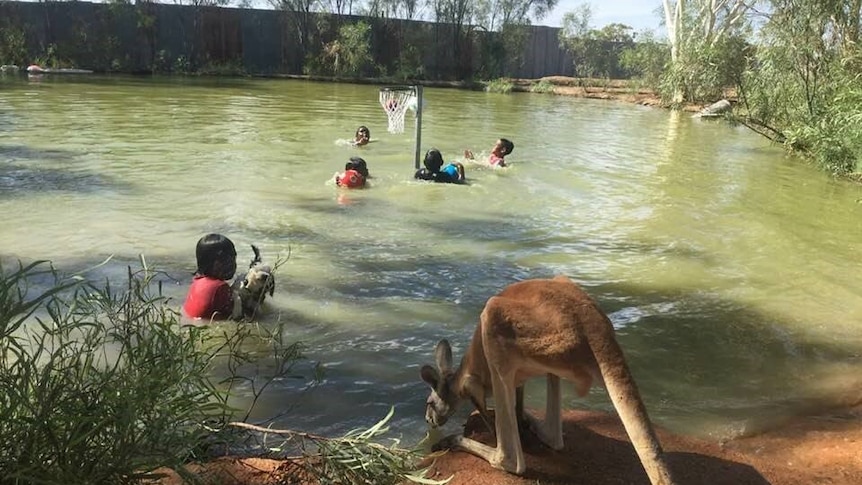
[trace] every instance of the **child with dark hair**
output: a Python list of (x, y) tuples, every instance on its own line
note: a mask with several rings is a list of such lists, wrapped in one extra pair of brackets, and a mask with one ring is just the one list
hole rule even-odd
[(354, 139), (351, 143), (355, 146), (364, 146), (370, 142), (370, 130), (366, 126), (362, 125), (357, 128)]
[(417, 171), (413, 177), (417, 179), (432, 181), (440, 183), (464, 183), (465, 179), (465, 174), (464, 167), (461, 163), (455, 162), (444, 165), (442, 154), (435, 147), (427, 151), (423, 162), (424, 168)]
[(366, 161), (359, 157), (351, 157), (345, 165), (345, 170), (342, 174), (336, 175), (335, 180), (337, 186), (349, 188), (364, 188), (366, 184), (366, 179), (370, 177)]
[(197, 270), (183, 306), (183, 312), (187, 317), (197, 319), (222, 320), (230, 318), (235, 318), (241, 315), (241, 304), (239, 296), (233, 292), (227, 281), (233, 278), (237, 268), (235, 246), (231, 240), (220, 234), (207, 234), (198, 241), (196, 248)]
[[(507, 166), (504, 157), (512, 153), (514, 146), (513, 142), (505, 138), (499, 138), (492, 149), (491, 153), (488, 160), (489, 165), (496, 167), (503, 167)], [(465, 150), (464, 154), (464, 158), (473, 160), (475, 159), (473, 153), (469, 150)]]

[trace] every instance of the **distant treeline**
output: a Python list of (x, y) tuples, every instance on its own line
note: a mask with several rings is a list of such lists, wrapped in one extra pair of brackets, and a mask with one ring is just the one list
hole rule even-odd
[[(491, 79), (501, 77), (536, 78), (552, 75), (571, 76), (574, 72), (572, 58), (559, 42), (559, 28), (514, 24), (497, 33), (431, 22), (304, 12), (160, 4), (144, 2), (134, 4), (71, 2), (0, 2), (0, 64), (39, 64), (45, 67), (71, 67), (108, 72), (177, 72), (271, 74), (320, 74), (333, 64), (338, 75), (339, 55), (349, 56), (351, 52), (337, 47), (347, 41), (367, 43), (367, 61), (353, 66), (352, 76), (386, 76), (407, 79), (452, 80)], [(359, 23), (366, 25), (367, 40), (343, 39), (353, 31), (342, 28)]]

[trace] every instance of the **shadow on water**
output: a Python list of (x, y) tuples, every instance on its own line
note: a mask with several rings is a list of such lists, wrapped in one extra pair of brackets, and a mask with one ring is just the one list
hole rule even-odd
[[(240, 232), (253, 239), (312, 246), (321, 256), (319, 260), (344, 270), (326, 273), (323, 283), (311, 284), (298, 274), (279, 279), (278, 293), (263, 322), (284, 321), (292, 338), (320, 340), (322, 334), (334, 336), (313, 344), (308, 351), (309, 358), (335, 364), (328, 371), (328, 381), (308, 395), (309, 404), (298, 411), (331, 416), (308, 419), (311, 426), (325, 422), (330, 431), (343, 431), (375, 423), (393, 403), (398, 405), (399, 425), (409, 428), (421, 427), (426, 389), (418, 377), (418, 365), (433, 362), (433, 346), (441, 337), (452, 340), (458, 360), (471, 337), (484, 302), (507, 284), (529, 278), (550, 277), (558, 271), (547, 265), (524, 266), (513, 261), (506, 252), (490, 252), (479, 258), (462, 259), (455, 255), (427, 254), (422, 246), (386, 247), (386, 256), (378, 256), (379, 242), (352, 240), (348, 235), (328, 234), (301, 227), (259, 227), (249, 235), (250, 228), (227, 225), (220, 229), (227, 235)], [(759, 312), (738, 301), (686, 287), (646, 287), (624, 282), (593, 282), (574, 274), (567, 275), (580, 282), (610, 316), (653, 418), (672, 430), (685, 427), (678, 423), (706, 413), (719, 422), (742, 422), (741, 432), (749, 431), (790, 408), (811, 404), (811, 396), (828, 396), (817, 376), (832, 363), (860, 362), (860, 349), (849, 342), (818, 340), (806, 335), (793, 335), (781, 316)], [(507, 238), (517, 245), (519, 235), (531, 232), (528, 221), (490, 218), (456, 218), (424, 227), (443, 236), (434, 240), (457, 237), (478, 243)], [(358, 323), (376, 314), (395, 314), (403, 324), (344, 325), (326, 314), (292, 309), (290, 300), (310, 301), (322, 307), (334, 302), (354, 307)], [(588, 250), (623, 254), (665, 252), (684, 258), (706, 258), (688, 247), (674, 248), (635, 240), (605, 242)], [(336, 214), (343, 210), (328, 200), (307, 199), (293, 207), (317, 215)], [(584, 400), (568, 398), (566, 405), (611, 409), (605, 390), (598, 390)], [(121, 278), (134, 257), (129, 254), (96, 272), (102, 278)], [(161, 260), (193, 262), (193, 240), (187, 253), (162, 255)], [(64, 268), (86, 268), (100, 264), (100, 259), (63, 261)], [(382, 378), (375, 373), (380, 365), (401, 365), (400, 371)], [(285, 384), (275, 401), (296, 391), (300, 384)], [(183, 286), (191, 277), (184, 274), (169, 283)], [(401, 209), (408, 217), (421, 215), (418, 210)], [(341, 402), (344, 393), (352, 394), (349, 403)], [(173, 276), (181, 272), (176, 268), (168, 269)], [(177, 288), (175, 294), (184, 294), (184, 288)], [(284, 272), (291, 274), (289, 261)]]
[(79, 154), (73, 151), (58, 149), (36, 149), (23, 145), (0, 145), (0, 157), (9, 160), (45, 160), (65, 162), (72, 162)]
[[(0, 198), (9, 198), (33, 192), (44, 192), (63, 191), (91, 193), (116, 190), (125, 191), (131, 190), (134, 185), (117, 178), (86, 170), (77, 169), (74, 164), (78, 153), (64, 150), (40, 150), (21, 145), (13, 146), (0, 146)], [(67, 163), (67, 168), (62, 169), (51, 167), (40, 166), (39, 163), (45, 161)]]

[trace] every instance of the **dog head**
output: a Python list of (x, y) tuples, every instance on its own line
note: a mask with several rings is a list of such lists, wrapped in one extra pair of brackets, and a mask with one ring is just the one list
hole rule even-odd
[(262, 302), (266, 292), (271, 296), (274, 296), (275, 283), (274, 276), (271, 269), (268, 265), (257, 263), (250, 268), (243, 282), (243, 286), (257, 299)]

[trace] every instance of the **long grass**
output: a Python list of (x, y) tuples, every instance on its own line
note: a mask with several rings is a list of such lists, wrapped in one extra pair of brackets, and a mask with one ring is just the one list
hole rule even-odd
[[(273, 456), (272, 444), (249, 444), (249, 429), (265, 429), (245, 422), (257, 401), (274, 381), (286, 378), (308, 379), (312, 385), (320, 375), (310, 379), (298, 374), (293, 366), (302, 359), (302, 344), (286, 342), (282, 325), (229, 324), (203, 327), (181, 327), (178, 312), (165, 296), (142, 257), (142, 271), (130, 271), (121, 288), (106, 282), (100, 285), (59, 274), (47, 261), (21, 265), (9, 270), (0, 265), (0, 485), (131, 484), (159, 476), (159, 469), (170, 468), (191, 481), (195, 477), (186, 470), (187, 463), (205, 461), (216, 453)], [(388, 431), (387, 418), (367, 430), (358, 430), (338, 439), (296, 432), (290, 448), (284, 439), (278, 444), (285, 459), (289, 449), (301, 452), (304, 473), (322, 483), (397, 483), (406, 479), (421, 483), (443, 483), (415, 475), (417, 452), (376, 443)], [(233, 409), (227, 402), (238, 383), (251, 390), (252, 398), (248, 410)]]
[[(196, 454), (211, 435), (203, 426), (226, 422), (232, 414), (226, 395), (210, 380), (210, 366), (219, 349), (207, 344), (212, 337), (202, 328), (179, 329), (178, 315), (158, 292), (151, 295), (150, 274), (130, 274), (125, 288), (117, 289), (106, 283), (103, 289), (87, 283), (63, 278), (46, 263), (34, 263), (3, 274), (0, 290), (0, 366), (0, 466), (3, 483), (132, 483), (160, 467), (178, 468)], [(37, 277), (53, 279), (51, 288), (30, 297), (30, 281)]]

